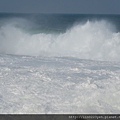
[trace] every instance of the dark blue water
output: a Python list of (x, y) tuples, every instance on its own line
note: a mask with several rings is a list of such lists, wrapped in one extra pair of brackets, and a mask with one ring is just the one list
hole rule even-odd
[(120, 15), (99, 15), (83, 14), (22, 14), (18, 13), (20, 14), (10, 13), (0, 13), (0, 21), (6, 21), (17, 18), (18, 19), (23, 19), (27, 20), (28, 24), (28, 26), (25, 26), (18, 23), (18, 26), (23, 27), (26, 29), (28, 28), (30, 31), (43, 32), (47, 32), (49, 33), (54, 32), (58, 32), (58, 33), (62, 32), (62, 33), (66, 31), (66, 30), (70, 28), (74, 25), (77, 24), (82, 23), (82, 24), (87, 22), (88, 21), (98, 21), (105, 20), (115, 25), (117, 31), (120, 31)]

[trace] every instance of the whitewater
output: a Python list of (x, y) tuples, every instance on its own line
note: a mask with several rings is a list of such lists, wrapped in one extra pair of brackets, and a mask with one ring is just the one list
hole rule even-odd
[(120, 113), (120, 86), (120, 41), (120, 36), (119, 27), (120, 16), (95, 16), (69, 15), (23, 15), (17, 16), (19, 15), (3, 14), (0, 17), (0, 113), (18, 113), (16, 114), (25, 113), (90, 113)]

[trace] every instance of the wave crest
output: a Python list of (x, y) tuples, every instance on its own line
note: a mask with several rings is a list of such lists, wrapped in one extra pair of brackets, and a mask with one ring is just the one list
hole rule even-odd
[(102, 20), (103, 21), (97, 21), (91, 22), (93, 21), (88, 21), (84, 24), (78, 23), (80, 24), (75, 25), (64, 33), (56, 34), (49, 34), (43, 33), (35, 34), (31, 34), (27, 32), (13, 24), (8, 24), (1, 26), (0, 31), (0, 53), (12, 54), (21, 55), (30, 55), (37, 56), (41, 55), (48, 56), (67, 56), (78, 57), (82, 59), (104, 60), (120, 60), (120, 54), (119, 56), (120, 46), (120, 33), (116, 33), (115, 31), (115, 27), (113, 25), (106, 21)]

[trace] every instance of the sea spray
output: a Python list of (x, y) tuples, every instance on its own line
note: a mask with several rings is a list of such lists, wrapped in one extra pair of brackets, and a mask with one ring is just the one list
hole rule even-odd
[[(115, 26), (108, 21), (104, 20), (100, 20), (98, 21), (96, 20), (92, 21), (88, 20), (85, 22), (78, 22), (68, 29), (66, 29), (66, 32), (62, 33), (61, 31), (58, 35), (58, 33), (48, 33), (42, 32), (36, 33), (32, 33), (28, 30), (23, 29), (23, 25), (24, 27), (26, 25), (26, 28), (28, 28), (24, 20), (22, 19), (23, 20), (16, 19), (20, 22), (14, 22), (13, 18), (11, 21), (6, 24), (3, 24), (0, 28), (0, 53), (10, 54), (23, 55), (42, 56), (40, 55), (47, 56), (65, 56), (78, 57), (82, 59), (103, 60), (115, 60), (119, 61), (120, 59), (120, 53), (119, 55), (120, 47), (120, 33), (115, 31), (116, 30)], [(31, 24), (31, 28), (32, 26), (34, 24)]]

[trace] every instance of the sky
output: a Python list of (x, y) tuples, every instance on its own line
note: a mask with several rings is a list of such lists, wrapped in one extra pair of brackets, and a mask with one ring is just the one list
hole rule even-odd
[(6, 12), (23, 13), (66, 13), (89, 14), (120, 14), (120, 0), (0, 0), (0, 12)]

